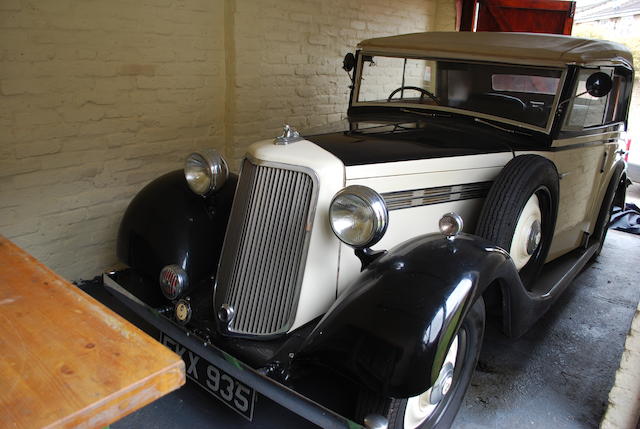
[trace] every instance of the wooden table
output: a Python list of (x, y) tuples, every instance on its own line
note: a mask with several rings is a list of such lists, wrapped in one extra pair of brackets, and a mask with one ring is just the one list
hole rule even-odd
[(78, 427), (99, 428), (109, 424), (183, 385), (185, 381), (184, 363), (178, 356), (50, 270), (5, 238), (0, 235), (0, 428)]

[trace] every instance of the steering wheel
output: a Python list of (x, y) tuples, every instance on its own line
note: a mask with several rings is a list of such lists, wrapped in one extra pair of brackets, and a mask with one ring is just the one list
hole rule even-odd
[(414, 86), (403, 86), (396, 89), (388, 96), (387, 101), (390, 102), (395, 94), (404, 90), (412, 90), (420, 92), (420, 103), (422, 103), (425, 95), (432, 99), (436, 103), (434, 104), (440, 105), (438, 98), (434, 94), (427, 90), (423, 88)]

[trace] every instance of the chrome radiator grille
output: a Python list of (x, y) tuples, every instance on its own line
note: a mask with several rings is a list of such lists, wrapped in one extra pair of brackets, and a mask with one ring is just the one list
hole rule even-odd
[(312, 219), (311, 207), (314, 197), (314, 184), (311, 176), (303, 171), (264, 165), (257, 165), (245, 160), (235, 197), (216, 282), (216, 310), (223, 304), (229, 304), (235, 311), (235, 315), (228, 327), (229, 332), (257, 336), (267, 336), (286, 332), (293, 323), (302, 278)]

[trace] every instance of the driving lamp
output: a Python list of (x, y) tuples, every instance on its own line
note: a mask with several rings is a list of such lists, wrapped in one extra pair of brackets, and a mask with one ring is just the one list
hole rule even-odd
[(352, 185), (341, 190), (335, 195), (331, 203), (329, 213), (331, 227), (338, 238), (346, 244), (355, 248), (362, 248), (372, 246), (382, 238), (388, 226), (388, 211), (383, 198), (374, 190), (365, 186), (357, 185)]
[(228, 176), (228, 165), (224, 159), (216, 149), (209, 149), (204, 151), (190, 154), (185, 161), (184, 174), (189, 187), (195, 193), (204, 196), (221, 188), (224, 184)]

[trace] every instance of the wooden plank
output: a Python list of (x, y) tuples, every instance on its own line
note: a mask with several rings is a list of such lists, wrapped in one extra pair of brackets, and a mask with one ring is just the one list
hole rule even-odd
[(555, 0), (491, 0), (479, 3), (476, 31), (485, 31), (526, 32), (560, 34), (571, 34), (575, 5), (575, 1)]
[(492, 0), (484, 3), (488, 5), (507, 8), (536, 10), (551, 11), (569, 11), (573, 8), (575, 1), (559, 0)]
[(183, 385), (185, 381), (184, 362), (174, 353), (125, 320), (66, 281), (5, 238), (0, 237), (0, 427), (25, 428), (50, 427), (76, 427), (99, 428), (109, 424)]

